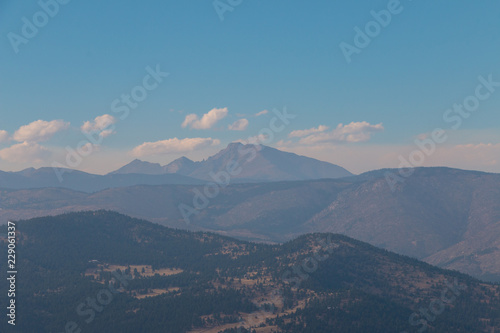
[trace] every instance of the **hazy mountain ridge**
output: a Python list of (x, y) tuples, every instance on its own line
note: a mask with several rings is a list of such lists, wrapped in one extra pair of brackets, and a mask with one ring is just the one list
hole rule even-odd
[(151, 174), (119, 174), (97, 175), (75, 170), (67, 169), (55, 169), (46, 167), (37, 169), (29, 169), (18, 172), (6, 172), (0, 171), (0, 188), (7, 189), (25, 189), (48, 188), (63, 188), (85, 192), (95, 192), (110, 188), (124, 187), (142, 184), (148, 185), (175, 184), (199, 184), (204, 183), (200, 180), (191, 178), (183, 175), (175, 174), (163, 174), (159, 175)]
[(137, 158), (128, 164), (108, 174), (144, 174), (159, 175), (164, 173), (163, 167), (158, 163), (151, 163), (146, 161), (142, 161)]
[(284, 152), (265, 146), (244, 145), (237, 143), (233, 143), (215, 155), (203, 161), (197, 162), (192, 161), (184, 156), (164, 166), (136, 159), (130, 163), (106, 175), (98, 175), (70, 169), (42, 167), (38, 169), (30, 168), (17, 172), (6, 172), (0, 171), (0, 188), (7, 189), (64, 188), (86, 192), (95, 192), (110, 188), (124, 187), (137, 185), (202, 184), (208, 181), (213, 181), (211, 175), (225, 170), (230, 161), (236, 162), (241, 169), (241, 173), (232, 176), (231, 181), (235, 183), (242, 182), (268, 182), (286, 180), (303, 180), (327, 178), (337, 178), (351, 176), (350, 172), (338, 166), (306, 157)]
[(183, 185), (141, 186), (109, 189), (90, 194), (58, 189), (20, 190), (1, 190), (0, 195), (0, 216), (2, 220), (34, 217), (83, 210), (109, 209), (177, 228), (214, 231), (244, 239), (272, 242), (283, 242), (305, 233), (316, 232), (331, 232), (344, 234), (386, 249), (418, 258), (442, 267), (459, 270), (480, 278), (500, 281), (500, 190), (500, 175), (444, 168), (419, 168), (392, 192), (384, 176), (386, 171), (339, 179), (231, 185), (221, 190), (219, 195), (209, 201), (208, 206), (191, 217), (189, 226), (178, 209), (180, 204), (193, 205), (194, 187), (203, 192), (203, 186), (196, 187)]

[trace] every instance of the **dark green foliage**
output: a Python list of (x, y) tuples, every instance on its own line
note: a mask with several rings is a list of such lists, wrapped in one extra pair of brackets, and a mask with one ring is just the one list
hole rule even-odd
[[(390, 253), (340, 235), (309, 234), (282, 245), (253, 244), (213, 234), (189, 232), (171, 229), (111, 212), (100, 211), (69, 214), (18, 222), (17, 252), (18, 288), (16, 295), (18, 318), (15, 330), (6, 326), (6, 320), (0, 322), (0, 332), (64, 332), (68, 322), (73, 322), (84, 332), (185, 332), (198, 327), (211, 327), (234, 322), (234, 328), (222, 332), (254, 332), (249, 327), (237, 330), (243, 313), (271, 313), (275, 316), (262, 325), (273, 325), (278, 332), (382, 332), (417, 331), (408, 321), (409, 315), (439, 296), (446, 282), (456, 278), (469, 287), (434, 321), (429, 323), (429, 332), (478, 332), (500, 327), (500, 313), (499, 288), (478, 281), (463, 274), (442, 270), (410, 258)], [(77, 307), (111, 288), (122, 291), (112, 295), (111, 302), (95, 313), (95, 318), (77, 313)], [(94, 269), (103, 263), (125, 266), (125, 273), (135, 277), (124, 285), (118, 282), (112, 273), (101, 271), (97, 280), (83, 274), (89, 269)], [(156, 270), (167, 268), (182, 269), (182, 273), (169, 276), (155, 275), (146, 277), (143, 270), (129, 267), (133, 265), (150, 265)], [(284, 274), (292, 272), (297, 267), (304, 277), (295, 287), (283, 280)], [(263, 298), (274, 290), (279, 290), (284, 307), (278, 308)], [(306, 274), (302, 264), (318, 255), (325, 257)], [(138, 299), (133, 296), (146, 294), (154, 289), (169, 290), (160, 296)], [(256, 284), (242, 287), (238, 281), (251, 275)], [(336, 248), (317, 249), (317, 244), (337, 244)], [(3, 277), (0, 281), (0, 290), (9, 290)], [(263, 301), (260, 310), (253, 302), (256, 297)], [(0, 271), (7, 272), (5, 260), (0, 262)], [(300, 302), (306, 302), (304, 309), (296, 308)], [(3, 308), (7, 299), (4, 295), (0, 300)], [(290, 314), (282, 313), (288, 309), (297, 309)], [(6, 243), (2, 243), (2, 253), (6, 253)]]

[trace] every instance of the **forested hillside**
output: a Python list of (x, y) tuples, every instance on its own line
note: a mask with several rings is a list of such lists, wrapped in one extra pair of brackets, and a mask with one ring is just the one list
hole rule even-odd
[[(17, 264), (18, 276), (16, 301), (18, 305), (17, 329), (26, 332), (117, 332), (243, 332), (247, 330), (259, 332), (368, 332), (412, 332), (425, 326), (429, 332), (489, 332), (500, 327), (500, 287), (484, 283), (462, 274), (443, 270), (415, 260), (388, 252), (344, 236), (329, 234), (309, 234), (279, 246), (249, 243), (213, 234), (176, 230), (111, 212), (98, 211), (69, 214), (17, 222)], [(10, 328), (2, 321), (1, 332), (9, 332)], [(7, 290), (6, 279), (1, 279), (0, 288)], [(2, 261), (0, 269), (6, 273), (7, 269)], [(5, 239), (2, 248), (7, 252)]]

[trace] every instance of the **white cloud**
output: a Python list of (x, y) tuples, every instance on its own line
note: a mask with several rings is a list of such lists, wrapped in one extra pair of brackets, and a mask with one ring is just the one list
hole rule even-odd
[(38, 142), (45, 141), (49, 140), (52, 136), (58, 132), (67, 129), (70, 124), (61, 120), (54, 120), (49, 122), (42, 120), (38, 120), (26, 125), (22, 126), (14, 133), (13, 137), (15, 141), (22, 142)]
[(4, 130), (0, 130), (0, 143), (7, 141), (9, 137), (8, 132)]
[(291, 132), (288, 136), (289, 138), (296, 137), (302, 137), (310, 135), (314, 133), (318, 133), (323, 132), (329, 129), (329, 127), (324, 125), (321, 125), (317, 127), (319, 128), (314, 128), (303, 130), (296, 130)]
[(137, 157), (140, 157), (154, 155), (176, 153), (183, 153), (197, 150), (205, 148), (209, 146), (215, 146), (220, 144), (220, 140), (216, 139), (208, 138), (190, 138), (182, 139), (174, 138), (166, 140), (154, 142), (146, 142), (136, 147), (132, 150), (132, 154)]
[(249, 124), (249, 122), (248, 120), (243, 118), (236, 121), (232, 124), (228, 126), (229, 131), (230, 130), (237, 131), (242, 131), (246, 130)]
[(207, 113), (203, 115), (201, 119), (195, 114), (190, 114), (186, 116), (184, 121), (182, 124), (182, 128), (189, 127), (195, 129), (209, 129), (213, 127), (218, 121), (226, 117), (228, 113), (228, 108), (219, 108), (221, 109), (214, 108)]
[(268, 114), (269, 111), (268, 110), (265, 110), (261, 111), (255, 114), (256, 118), (257, 117)]
[(39, 163), (50, 157), (51, 153), (48, 149), (42, 146), (37, 143), (31, 142), (23, 142), (4, 149), (0, 150), (0, 158), (6, 161), (16, 163), (27, 163), (32, 162)]
[(301, 139), (298, 143), (309, 145), (324, 142), (348, 142), (352, 143), (359, 142), (365, 142), (369, 140), (373, 132), (379, 132), (384, 130), (382, 123), (375, 125), (373, 125), (365, 121), (361, 122), (352, 122), (346, 125), (340, 124), (333, 130), (329, 132), (320, 132), (312, 134)]
[(113, 128), (109, 128), (118, 121), (116, 118), (108, 114), (104, 114), (104, 115), (96, 117), (93, 121), (87, 121), (81, 126), (81, 130), (86, 133), (92, 133), (90, 132), (98, 133), (102, 137), (106, 137), (114, 133)]

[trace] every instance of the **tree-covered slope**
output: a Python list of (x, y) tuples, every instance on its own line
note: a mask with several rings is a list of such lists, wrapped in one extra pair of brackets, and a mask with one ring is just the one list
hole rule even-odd
[[(15, 329), (1, 322), (1, 332), (149, 332), (243, 332), (247, 329), (259, 332), (414, 332), (425, 327), (428, 332), (489, 332), (500, 327), (500, 288), (459, 273), (443, 270), (404, 256), (394, 254), (344, 236), (329, 234), (308, 234), (282, 245), (265, 245), (240, 241), (214, 234), (176, 230), (111, 212), (99, 211), (68, 214), (17, 222), (17, 324)], [(0, 288), (8, 291), (7, 279), (1, 279)], [(0, 271), (7, 272), (6, 262), (1, 262)], [(7, 244), (4, 238), (2, 249), (6, 254)], [(4, 295), (1, 306), (5, 308), (7, 299)]]

